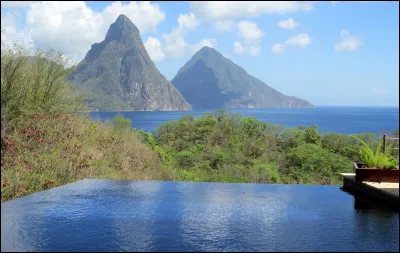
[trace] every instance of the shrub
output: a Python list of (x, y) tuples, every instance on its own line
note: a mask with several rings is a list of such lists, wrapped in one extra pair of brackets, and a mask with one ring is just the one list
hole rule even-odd
[(306, 143), (310, 143), (320, 145), (321, 143), (321, 135), (317, 129), (317, 126), (313, 125), (315, 126), (310, 127), (306, 129), (304, 135), (305, 135), (305, 139)]
[(52, 50), (44, 51), (39, 50), (35, 52), (20, 43), (5, 44), (2, 39), (1, 52), (1, 121), (2, 129), (1, 136), (2, 150), (3, 152), (4, 141), (7, 135), (17, 128), (26, 118), (35, 113), (50, 115), (57, 115), (74, 113), (84, 109), (81, 99), (72, 89), (70, 85), (66, 82), (66, 77), (73, 67), (68, 68), (69, 60), (60, 53)]
[(195, 165), (197, 159), (196, 158), (196, 154), (193, 153), (189, 151), (182, 151), (176, 154), (176, 160), (179, 167), (184, 169), (189, 170)]
[(314, 182), (318, 177), (321, 184), (340, 183), (340, 172), (351, 171), (352, 163), (349, 159), (340, 155), (332, 153), (315, 144), (304, 144), (290, 150), (287, 155), (287, 167), (283, 170), (286, 175), (290, 175), (297, 179), (302, 178), (304, 182), (310, 183)]
[(358, 154), (361, 160), (361, 163), (365, 164), (368, 167), (375, 167), (381, 169), (393, 169), (399, 163), (399, 159), (394, 157), (390, 156), (390, 147), (387, 148), (385, 152), (381, 152), (383, 141), (379, 142), (374, 151), (372, 147), (366, 142), (359, 137), (354, 135), (351, 136), (359, 141), (362, 145), (358, 150), (347, 148)]
[(113, 124), (114, 128), (118, 131), (129, 131), (131, 128), (131, 120), (129, 119), (124, 118), (124, 116), (120, 114), (116, 114), (118, 115), (113, 119)]
[(110, 126), (91, 121), (90, 119), (71, 116), (48, 116), (39, 114), (30, 117), (17, 129), (8, 136), (2, 160), (1, 181), (2, 185), (1, 192), (3, 201), (85, 178), (136, 179), (156, 179), (161, 178), (160, 161), (156, 153), (151, 150), (147, 145), (142, 144), (138, 136), (131, 132), (117, 132)]

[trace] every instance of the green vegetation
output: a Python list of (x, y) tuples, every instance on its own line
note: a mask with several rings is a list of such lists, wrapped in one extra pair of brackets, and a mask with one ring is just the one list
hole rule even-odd
[[(389, 148), (384, 154), (379, 152), (382, 144), (377, 135), (370, 133), (363, 133), (351, 136), (335, 133), (330, 133), (323, 136), (318, 130), (317, 126), (308, 127), (288, 128), (259, 121), (251, 117), (242, 117), (238, 114), (230, 114), (223, 110), (218, 110), (212, 113), (208, 113), (197, 119), (187, 115), (178, 120), (165, 123), (158, 128), (152, 145), (152, 149), (164, 157), (168, 157), (168, 163), (163, 163), (171, 171), (173, 179), (188, 181), (241, 182), (258, 183), (319, 184), (341, 184), (340, 172), (351, 172), (353, 161), (365, 161), (367, 155), (379, 167), (380, 162), (392, 168), (398, 163), (398, 153), (391, 152)], [(366, 146), (375, 148), (376, 152), (371, 154), (367, 152)]]
[[(90, 120), (88, 116), (80, 116), (76, 113), (87, 109), (82, 104), (82, 98), (76, 96), (66, 78), (75, 67), (67, 68), (67, 61), (61, 54), (50, 51), (33, 53), (17, 43), (10, 46), (2, 44), (1, 55), (1, 201), (8, 200), (85, 178), (198, 181), (221, 182), (276, 183), (297, 184), (340, 184), (339, 172), (348, 172), (352, 170), (352, 162), (371, 160), (370, 164), (382, 164), (382, 157), (390, 157), (389, 152), (382, 155), (376, 152), (372, 154), (366, 146), (379, 150), (381, 144), (374, 134), (359, 134), (357, 139), (350, 136), (334, 133), (323, 135), (319, 132), (317, 126), (308, 127), (288, 128), (259, 121), (254, 118), (219, 110), (196, 119), (190, 115), (162, 124), (157, 130), (156, 135), (140, 130), (131, 129), (131, 121), (119, 115), (109, 122), (101, 123)], [(386, 167), (395, 160), (391, 158), (384, 161)]]
[(374, 151), (373, 147), (357, 136), (352, 136), (362, 144), (362, 145), (358, 150), (347, 148), (358, 154), (361, 162), (368, 167), (374, 167), (380, 169), (393, 169), (399, 162), (398, 156), (396, 158), (391, 155), (391, 145), (384, 151), (386, 152), (381, 152), (382, 148), (383, 140), (378, 142)]
[(121, 116), (116, 117), (110, 124), (103, 124), (95, 122), (84, 116), (76, 116), (78, 111), (85, 109), (66, 81), (66, 77), (73, 68), (66, 68), (67, 61), (62, 55), (51, 50), (44, 52), (39, 51), (33, 52), (20, 44), (6, 45), (2, 41), (1, 54), (1, 200), (4, 201), (85, 178), (132, 179), (165, 179), (158, 155), (142, 142), (138, 135), (132, 133), (129, 122)]
[(316, 126), (291, 129), (259, 121), (251, 117), (242, 117), (237, 114), (232, 114), (219, 110), (196, 119), (191, 116), (185, 116), (178, 120), (168, 122), (160, 126), (155, 137), (158, 149), (169, 155), (168, 167), (172, 174), (174, 179), (189, 181), (247, 182), (254, 183), (275, 183), (340, 184), (340, 172), (352, 171), (352, 161), (358, 157), (350, 152), (343, 151), (345, 146), (350, 147), (356, 147), (350, 136), (338, 134), (330, 134), (322, 136)]
[(140, 138), (129, 131), (123, 131), (120, 125), (111, 126), (94, 122), (87, 118), (81, 117), (74, 117), (67, 114), (50, 116), (45, 114), (34, 114), (29, 117), (14, 131), (6, 137), (1, 167), (2, 201), (71, 182), (85, 178), (132, 179), (153, 179), (160, 178), (160, 163), (157, 155), (146, 145), (141, 143)]

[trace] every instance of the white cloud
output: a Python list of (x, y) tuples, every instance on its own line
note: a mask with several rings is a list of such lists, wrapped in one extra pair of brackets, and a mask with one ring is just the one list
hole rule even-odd
[(178, 20), (178, 27), (174, 28), (169, 34), (167, 33), (162, 36), (164, 40), (165, 44), (164, 49), (167, 57), (175, 59), (178, 58), (182, 58), (187, 52), (190, 46), (187, 43), (185, 39), (185, 34), (189, 31), (194, 29), (200, 25), (200, 21), (197, 18), (192, 12), (188, 14), (183, 14), (179, 15)]
[(301, 47), (303, 48), (310, 44), (312, 42), (312, 38), (307, 34), (303, 33), (305, 34), (298, 34), (290, 38), (284, 42), (280, 44), (278, 43), (273, 45), (272, 50), (273, 53), (276, 54), (280, 54), (284, 52), (288, 47)]
[(256, 17), (265, 14), (278, 14), (291, 13), (301, 11), (311, 11), (313, 8), (313, 2), (287, 1), (268, 1), (263, 2), (255, 1), (208, 1), (201, 2), (191, 2), (191, 7), (193, 11), (196, 15), (202, 19), (215, 20), (222, 19), (250, 17)]
[(199, 26), (200, 22), (199, 21), (193, 13), (189, 13), (189, 14), (180, 15), (178, 18), (178, 23), (180, 28), (185, 29), (192, 30)]
[(160, 41), (159, 40), (155, 38), (150, 36), (144, 44), (144, 45), (146, 49), (149, 54), (150, 58), (155, 62), (161, 61), (165, 59), (165, 55)]
[(293, 37), (292, 37), (286, 41), (284, 43), (285, 46), (297, 46), (304, 47), (311, 43), (311, 39), (308, 34), (299, 34)]
[(335, 48), (336, 52), (345, 52), (345, 51), (349, 52), (353, 52), (357, 50), (362, 44), (362, 41), (356, 37), (352, 35), (347, 31), (346, 30), (342, 30), (340, 33), (342, 40), (339, 42), (335, 44)]
[[(77, 1), (75, 2), (38, 2), (27, 5), (26, 14), (26, 25), (21, 31), (17, 30), (17, 32), (23, 32), (27, 37), (32, 38), (35, 46), (43, 48), (51, 47), (62, 52), (75, 60), (81, 60), (89, 49), (91, 45), (104, 39), (109, 27), (116, 19), (121, 14), (125, 14), (138, 28), (142, 34), (148, 32), (154, 31), (157, 26), (165, 19), (165, 15), (160, 9), (159, 5), (148, 2), (131, 2), (127, 4), (123, 4), (120, 2), (114, 2), (106, 7), (103, 11), (98, 12), (88, 7), (84, 1)], [(10, 30), (3, 22), (4, 17), (2, 15), (2, 21), (1, 28)]]
[(294, 21), (294, 19), (292, 18), (287, 19), (289, 20), (283, 20), (278, 22), (278, 27), (285, 29), (293, 29), (299, 26), (301, 24), (298, 22)]
[(18, 30), (16, 26), (15, 21), (18, 16), (20, 16), (20, 13), (16, 11), (11, 11), (1, 16), (1, 29), (6, 31), (1, 36), (2, 43), (5, 43), (6, 45), (10, 45), (10, 43), (14, 41), (18, 41), (26, 46), (31, 47), (33, 47), (33, 44), (29, 31), (25, 29), (21, 30)]
[(242, 21), (238, 23), (237, 26), (239, 32), (239, 36), (243, 38), (246, 41), (259, 41), (263, 34), (261, 30), (258, 27), (256, 23), (249, 21)]
[(125, 5), (118, 1), (114, 2), (104, 10), (103, 16), (107, 16), (108, 20), (106, 27), (108, 28), (109, 24), (113, 23), (120, 14), (124, 14), (137, 26), (141, 33), (145, 33), (151, 31), (155, 31), (155, 29), (165, 18), (165, 13), (161, 11), (159, 5), (147, 1), (145, 2), (130, 2)]
[(186, 53), (186, 49), (187, 45), (186, 41), (184, 37), (184, 32), (181, 30), (176, 28), (169, 34), (164, 34), (163, 37), (165, 44), (165, 51), (169, 59), (170, 58), (179, 58), (183, 57)]
[[(16, 20), (21, 16), (21, 12), (17, 9), (12, 10), (8, 11), (3, 15), (1, 17), (2, 34), (1, 37), (1, 45), (7, 46), (11, 46), (10, 49), (17, 49), (13, 46), (13, 42), (18, 42), (18, 44), (24, 45), (26, 50), (25, 53), (28, 54), (32, 53), (35, 48), (34, 43), (32, 39), (32, 32), (25, 27), (21, 29), (17, 29)], [(78, 62), (75, 60), (69, 58), (71, 57), (62, 56), (66, 61), (66, 66), (70, 66)]]
[(242, 21), (237, 24), (238, 33), (238, 37), (242, 39), (243, 41), (242, 42), (238, 41), (234, 41), (234, 52), (241, 55), (246, 53), (252, 56), (256, 56), (260, 55), (261, 50), (260, 45), (261, 39), (264, 34), (258, 27), (256, 23), (249, 21)]
[(1, 1), (1, 7), (12, 8), (16, 8), (14, 7), (21, 8), (26, 8), (30, 6), (31, 4), (39, 2), (40, 1)]
[(284, 45), (280, 44), (274, 44), (272, 48), (272, 52), (275, 54), (279, 54), (284, 52), (285, 48), (284, 50)]
[(206, 46), (213, 48), (215, 48), (218, 44), (216, 39), (202, 39), (201, 41), (195, 44), (190, 46), (191, 49), (193, 53), (195, 53), (203, 47)]
[(371, 90), (374, 94), (379, 95), (384, 95), (388, 93), (388, 91), (382, 89), (372, 88)]
[(330, 1), (330, 3), (334, 6), (336, 6), (337, 2), (338, 1)]
[(161, 61), (168, 58), (171, 59), (178, 59), (184, 57), (188, 53), (194, 53), (204, 46), (215, 47), (217, 46), (218, 42), (214, 39), (205, 38), (194, 44), (188, 44), (185, 39), (185, 35), (190, 31), (193, 30), (201, 24), (201, 23), (193, 13), (183, 14), (179, 15), (178, 20), (178, 26), (172, 29), (171, 33), (165, 33), (162, 35), (163, 43), (161, 43), (158, 39), (153, 37), (149, 37), (145, 44), (146, 49), (148, 50), (149, 54), (153, 61)]
[(242, 43), (235, 41), (234, 44), (234, 51), (236, 54), (240, 54), (240, 55), (245, 53), (245, 50), (246, 52), (244, 45), (243, 47)]
[(242, 55), (247, 54), (251, 56), (256, 56), (260, 55), (261, 51), (260, 45), (256, 44), (251, 45), (236, 41), (234, 43), (234, 52), (237, 54)]
[(217, 21), (214, 25), (214, 29), (218, 32), (228, 32), (232, 31), (232, 30), (234, 26), (234, 22), (232, 21)]

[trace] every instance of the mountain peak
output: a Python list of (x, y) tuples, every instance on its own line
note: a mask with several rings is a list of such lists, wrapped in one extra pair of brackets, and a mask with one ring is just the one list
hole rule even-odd
[(204, 46), (198, 51), (217, 51), (213, 48), (208, 46)]
[(202, 109), (206, 108), (210, 109), (221, 108), (258, 108), (281, 107), (291, 108), (296, 107), (313, 107), (310, 103), (306, 101), (285, 95), (252, 76), (247, 73), (243, 68), (237, 65), (213, 48), (205, 46), (198, 51), (178, 72), (172, 81), (175, 86), (192, 106), (194, 108)]
[(201, 48), (197, 53), (202, 54), (216, 54), (220, 55), (220, 54), (217, 50), (213, 48), (208, 46), (205, 46)]
[(136, 38), (140, 37), (140, 33), (138, 29), (133, 23), (126, 15), (122, 14), (118, 16), (118, 17), (114, 23), (110, 25), (110, 27), (107, 33), (106, 38), (107, 41), (112, 40), (117, 40), (121, 42), (127, 42), (135, 39)]
[(127, 21), (131, 22), (131, 21), (126, 15), (122, 14), (120, 14), (116, 20), (116, 23), (120, 22), (124, 22)]
[(203, 46), (198, 52), (197, 51), (193, 57), (195, 59), (197, 58), (206, 60), (208, 59), (223, 58), (223, 55), (219, 53), (216, 49), (207, 46)]
[(121, 14), (112, 25), (111, 24), (107, 33), (106, 38), (102, 42), (93, 44), (85, 58), (69, 76), (69, 80), (77, 86), (83, 92), (91, 94), (90, 98), (87, 102), (90, 108), (109, 111), (112, 110), (187, 110), (191, 108), (187, 102), (178, 91), (159, 71), (151, 60), (141, 39), (139, 31), (127, 16)]

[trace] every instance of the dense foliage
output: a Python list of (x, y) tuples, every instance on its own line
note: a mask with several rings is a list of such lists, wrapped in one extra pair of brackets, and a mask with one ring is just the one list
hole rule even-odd
[(366, 143), (372, 146), (378, 146), (378, 135), (367, 133), (359, 134), (357, 140), (347, 135), (335, 133), (330, 133), (322, 136), (316, 126), (309, 127), (287, 128), (259, 121), (251, 117), (242, 117), (237, 114), (230, 114), (222, 110), (195, 119), (187, 115), (178, 120), (165, 123), (158, 128), (155, 138), (157, 145), (157, 151), (162, 150), (162, 156), (168, 158), (167, 163), (174, 172), (174, 177), (179, 180), (237, 182), (272, 183), (340, 184), (341, 180), (339, 172), (352, 172), (352, 163), (363, 158), (359, 153), (352, 152), (352, 150), (359, 150)]

